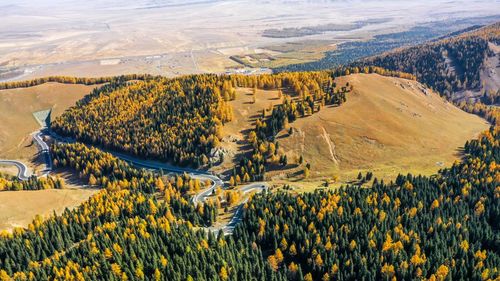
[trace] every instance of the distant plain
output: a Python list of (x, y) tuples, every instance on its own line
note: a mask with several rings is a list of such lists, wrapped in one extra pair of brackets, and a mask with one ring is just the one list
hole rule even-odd
[[(418, 24), (470, 17), (492, 16), (500, 9), (500, 1), (473, 1), (456, 0), (452, 1), (361, 1), (357, 0), (341, 1), (293, 1), (233, 0), (179, 1), (175, 0), (157, 1), (146, 0), (138, 1), (69, 1), (53, 0), (47, 1), (7, 0), (0, 3), (0, 13), (3, 23), (0, 27), (0, 80), (19, 80), (51, 75), (96, 76), (136, 73), (147, 73), (174, 76), (191, 73), (212, 72), (223, 72), (241, 65), (230, 59), (229, 56), (271, 52), (268, 48), (274, 48), (291, 43), (304, 45), (290, 53), (283, 53), (282, 60), (267, 65), (271, 66), (308, 61), (320, 58), (324, 51), (331, 49), (332, 41), (336, 44), (350, 40), (366, 40), (375, 35), (406, 30)], [(271, 38), (262, 35), (270, 30), (280, 30), (288, 28), (311, 28), (316, 29), (334, 25), (349, 25), (360, 21), (372, 21), (360, 28), (349, 30), (330, 31), (304, 36), (281, 38)], [(312, 50), (307, 42), (314, 42)]]

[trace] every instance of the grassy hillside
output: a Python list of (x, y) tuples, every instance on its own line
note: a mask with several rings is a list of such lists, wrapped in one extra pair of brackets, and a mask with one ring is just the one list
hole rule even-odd
[(257, 195), (247, 205), (242, 223), (235, 229), (234, 237), (237, 241), (266, 249), (267, 262), (276, 271), (286, 273), (290, 280), (499, 280), (498, 266), (500, 262), (499, 244), (500, 189), (498, 185), (500, 170), (497, 164), (500, 160), (499, 133), (497, 128), (483, 133), (480, 138), (466, 143), (464, 147), (464, 159), (432, 177), (408, 174), (398, 176), (397, 180), (388, 184), (374, 179), (370, 189), (350, 186), (333, 191), (321, 191), (296, 195), (292, 192), (279, 192)]
[[(233, 112), (229, 102), (236, 99), (236, 88), (246, 88), (272, 90), (282, 90), (302, 98), (301, 111), (312, 111), (311, 106), (322, 100), (328, 104), (336, 94), (332, 74), (328, 72), (302, 72), (254, 76), (234, 75), (230, 76), (209, 74), (185, 76), (172, 79), (162, 78), (134, 83), (111, 83), (97, 90), (52, 122), (51, 128), (57, 133), (74, 137), (80, 141), (104, 146), (111, 149), (123, 151), (134, 155), (167, 161), (182, 165), (192, 165), (196, 167), (203, 167), (212, 162), (212, 150), (218, 147), (222, 134), (222, 125), (232, 120)], [(253, 98), (249, 103), (254, 103)]]
[(91, 92), (95, 86), (78, 85), (72, 84), (46, 83), (35, 87), (0, 90), (0, 125), (0, 158), (12, 158), (29, 159), (36, 151), (36, 146), (26, 147), (31, 144), (30, 133), (38, 129), (40, 126), (33, 116), (33, 112), (49, 109), (52, 109), (52, 118), (57, 117), (83, 97)]
[(17, 227), (23, 228), (28, 226), (35, 217), (39, 216), (44, 219), (50, 217), (55, 212), (60, 215), (66, 208), (71, 209), (78, 206), (98, 191), (95, 189), (81, 189), (71, 188), (69, 189), (58, 189), (30, 191), (6, 191), (0, 192), (0, 200), (2, 203), (0, 206), (0, 231), (11, 231)]
[(394, 178), (398, 173), (405, 172), (432, 174), (444, 166), (448, 166), (460, 157), (460, 147), (466, 140), (474, 137), (480, 132), (488, 128), (488, 123), (476, 116), (462, 111), (419, 83), (414, 81), (390, 77), (385, 77), (375, 74), (358, 74), (338, 78), (338, 84), (348, 83), (354, 86), (353, 93), (349, 94), (345, 103), (339, 107), (326, 107), (317, 113), (305, 118), (301, 118), (290, 124), (292, 135), (287, 128), (279, 133), (277, 138), (283, 150), (287, 152), (288, 159), (294, 159), (302, 155), (305, 161), (311, 164), (311, 178), (340, 176), (341, 180), (354, 179), (359, 171), (370, 170), (381, 178)]

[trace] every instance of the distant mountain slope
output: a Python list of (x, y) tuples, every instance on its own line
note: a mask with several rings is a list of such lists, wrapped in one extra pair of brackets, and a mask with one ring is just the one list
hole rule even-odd
[(407, 30), (397, 31), (392, 33), (376, 35), (371, 40), (357, 40), (349, 41), (336, 45), (335, 50), (326, 52), (323, 58), (319, 60), (306, 63), (292, 64), (274, 68), (272, 70), (276, 72), (291, 71), (306, 71), (328, 69), (337, 67), (341, 65), (347, 65), (362, 59), (379, 55), (385, 52), (389, 52), (398, 48), (402, 48), (414, 46), (428, 42), (433, 42), (441, 39), (453, 37), (476, 29), (484, 25), (489, 25), (498, 21), (500, 17), (496, 16), (487, 17), (453, 20), (435, 21), (415, 26)]
[(489, 126), (485, 121), (478, 117), (464, 112), (420, 84), (414, 81), (371, 74), (356, 74), (338, 78), (338, 83), (342, 85), (347, 82), (355, 87), (353, 93), (349, 94), (347, 101), (341, 107), (326, 107), (319, 112), (309, 117), (299, 119), (290, 124), (293, 132), (290, 136), (288, 130), (283, 130), (277, 137), (282, 148), (287, 152), (288, 159), (293, 159), (302, 155), (305, 160), (311, 164), (311, 178), (339, 175), (342, 181), (355, 178), (359, 170), (372, 171), (380, 177), (392, 178), (401, 172), (432, 174), (443, 166), (448, 166), (458, 158), (458, 149), (466, 140), (474, 137)]
[[(426, 84), (449, 98), (455, 100), (465, 99), (471, 96), (476, 97), (483, 94), (485, 74), (481, 75), (485, 67), (491, 66), (487, 59), (495, 56), (500, 42), (500, 22), (489, 26), (450, 38), (423, 44), (413, 47), (396, 50), (380, 55), (369, 58), (353, 64), (355, 66), (377, 65), (388, 69), (407, 72), (416, 75), (418, 81)], [(498, 88), (483, 98), (485, 103), (497, 100)], [(467, 95), (465, 91), (474, 91), (476, 95)]]

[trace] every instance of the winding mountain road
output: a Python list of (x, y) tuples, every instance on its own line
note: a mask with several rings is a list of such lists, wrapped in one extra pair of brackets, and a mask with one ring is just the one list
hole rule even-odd
[[(31, 135), (38, 148), (40, 154), (42, 154), (45, 159), (45, 164), (46, 168), (42, 172), (41, 176), (45, 176), (49, 174), (52, 169), (52, 162), (50, 154), (49, 147), (43, 139), (43, 133), (40, 131), (34, 131)], [(0, 164), (7, 165), (11, 165), (17, 167), (18, 171), (18, 175), (17, 176), (19, 179), (24, 181), (29, 179), (33, 175), (27, 165), (18, 160), (0, 159)]]
[[(186, 173), (192, 178), (198, 179), (202, 181), (211, 181), (212, 183), (209, 187), (192, 196), (192, 203), (195, 205), (205, 202), (210, 195), (212, 195), (217, 187), (224, 188), (224, 183), (221, 178), (208, 172), (194, 169), (178, 167), (157, 161), (145, 160), (122, 153), (113, 151), (106, 151), (114, 156), (135, 166), (141, 167), (149, 169), (166, 171), (176, 173)], [(48, 175), (52, 169), (52, 163), (49, 146), (45, 141), (43, 137), (48, 136), (57, 141), (67, 143), (73, 143), (76, 141), (71, 138), (64, 138), (58, 135), (46, 128), (42, 129), (31, 134), (38, 147), (40, 153), (44, 155), (46, 164), (46, 168), (42, 172), (42, 176)], [(248, 200), (248, 196), (237, 208), (232, 218), (228, 223), (215, 227), (206, 227), (207, 231), (214, 232), (219, 232), (221, 229), (225, 235), (231, 235), (236, 226), (242, 219), (244, 205)], [(0, 164), (14, 165), (19, 169), (18, 178), (21, 180), (28, 180), (31, 175), (27, 166), (22, 162), (14, 160), (0, 160)], [(239, 188), (245, 194), (253, 191), (260, 192), (268, 189), (268, 184), (264, 182), (252, 183)]]
[(40, 176), (47, 176), (50, 172), (52, 169), (52, 161), (48, 144), (43, 140), (43, 135), (42, 131), (37, 131), (31, 134), (38, 147), (40, 153), (44, 156), (45, 160), (45, 164), (46, 168), (42, 171), (42, 175)]
[(0, 164), (5, 165), (11, 165), (17, 167), (18, 171), (18, 173), (17, 177), (21, 180), (27, 180), (29, 179), (31, 175), (27, 166), (23, 163), (19, 161), (15, 160), (6, 160), (0, 159)]
[[(238, 205), (234, 214), (230, 221), (227, 223), (217, 227), (208, 227), (207, 230), (211, 232), (218, 233), (221, 229), (225, 235), (231, 235), (233, 232), (237, 224), (242, 220), (243, 212), (244, 205), (248, 202), (249, 198), (250, 197), (246, 197), (244, 201)], [(254, 182), (256, 183), (251, 183), (240, 188), (239, 190), (243, 192), (243, 194), (247, 194), (254, 191), (258, 193), (269, 190), (269, 185), (265, 182)]]

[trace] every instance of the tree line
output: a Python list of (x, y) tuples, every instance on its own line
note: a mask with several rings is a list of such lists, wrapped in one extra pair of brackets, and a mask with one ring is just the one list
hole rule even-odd
[(497, 267), (500, 263), (499, 246), (500, 189), (499, 185), (500, 171), (500, 131), (493, 127), (477, 140), (468, 141), (464, 147), (466, 158), (432, 177), (416, 175), (399, 175), (395, 182), (386, 183), (373, 179), (371, 189), (354, 186), (345, 186), (336, 191), (317, 191), (313, 193), (295, 194), (287, 191), (256, 196), (246, 204), (242, 222), (234, 232), (235, 239), (244, 243), (255, 244), (262, 249), (268, 249), (266, 259), (274, 271), (283, 273), (291, 280), (404, 280), (417, 279), (440, 280), (496, 280), (500, 275)]
[(205, 184), (196, 179), (192, 179), (187, 175), (183, 175), (167, 176), (157, 175), (143, 169), (137, 169), (131, 166), (126, 162), (117, 158), (112, 155), (94, 147), (89, 147), (80, 143), (75, 143), (67, 144), (59, 143), (51, 146), (51, 150), (54, 168), (69, 168), (73, 170), (85, 184), (106, 189), (111, 192), (127, 189), (131, 189), (136, 190), (145, 194), (155, 194), (169, 205), (175, 215), (196, 225), (210, 226), (215, 221), (217, 213), (215, 206), (212, 204), (203, 204), (199, 206), (194, 206), (190, 201), (190, 196), (199, 191)]
[(38, 78), (30, 80), (21, 81), (5, 82), (0, 83), (0, 90), (8, 89), (23, 88), (32, 87), (51, 82), (66, 84), (72, 84), (95, 85), (109, 83), (115, 81), (150, 80), (156, 77), (148, 74), (127, 74), (129, 75), (113, 76), (106, 77), (86, 78), (82, 77), (62, 76), (53, 76)]
[(63, 189), (65, 185), (64, 180), (58, 177), (51, 177), (51, 176), (40, 178), (32, 177), (25, 181), (20, 181), (17, 177), (11, 176), (0, 172), (0, 191), (8, 191), (31, 190), (59, 189)]

